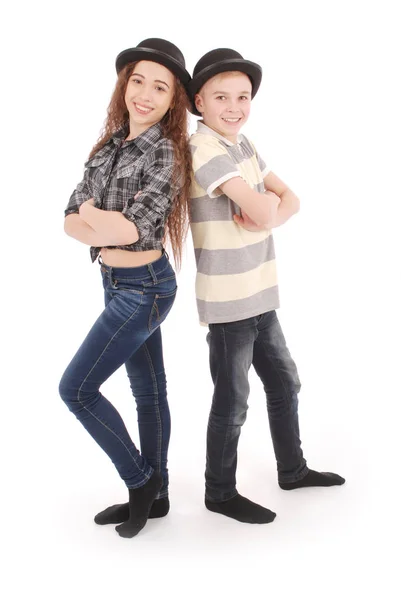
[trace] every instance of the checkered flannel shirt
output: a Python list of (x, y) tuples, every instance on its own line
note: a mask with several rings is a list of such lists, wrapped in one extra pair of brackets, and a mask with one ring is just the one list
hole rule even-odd
[[(140, 239), (133, 244), (121, 246), (108, 246), (108, 248), (119, 248), (131, 251), (162, 249), (166, 221), (172, 207), (172, 202), (179, 190), (173, 182), (174, 154), (172, 141), (162, 137), (162, 130), (160, 124), (155, 124), (131, 141), (124, 141), (128, 134), (128, 127), (123, 128), (114, 134), (110, 140), (91, 158), (85, 164), (84, 179), (79, 183), (71, 196), (64, 216), (79, 212), (79, 206), (85, 201), (91, 198), (95, 199), (95, 206), (104, 210), (120, 211), (126, 218), (135, 223)], [(91, 247), (90, 252), (93, 263), (101, 250), (96, 247)], [(135, 201), (134, 198), (138, 191), (142, 191)]]

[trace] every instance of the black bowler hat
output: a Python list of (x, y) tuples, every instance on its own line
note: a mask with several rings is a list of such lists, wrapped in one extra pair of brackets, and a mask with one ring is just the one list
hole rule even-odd
[(155, 62), (164, 66), (177, 75), (185, 87), (190, 79), (190, 75), (185, 68), (185, 60), (183, 55), (177, 46), (166, 40), (158, 38), (150, 38), (141, 42), (134, 48), (127, 49), (119, 53), (116, 59), (116, 69), (118, 74), (124, 66), (129, 63), (144, 60)]
[(214, 76), (220, 73), (230, 71), (239, 71), (248, 75), (252, 83), (252, 99), (256, 94), (260, 86), (262, 75), (262, 68), (256, 63), (243, 59), (242, 55), (234, 50), (227, 48), (219, 48), (206, 53), (197, 63), (194, 69), (193, 77), (189, 85), (189, 92), (192, 103), (192, 113), (199, 116), (200, 114), (195, 107), (194, 100), (195, 96), (206, 82)]

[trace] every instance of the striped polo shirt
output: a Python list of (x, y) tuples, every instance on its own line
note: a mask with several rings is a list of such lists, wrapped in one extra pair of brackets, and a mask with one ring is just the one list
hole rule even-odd
[(279, 307), (279, 301), (274, 244), (271, 231), (249, 232), (234, 222), (233, 215), (240, 214), (240, 207), (224, 194), (218, 186), (234, 177), (240, 177), (259, 193), (265, 192), (263, 181), (269, 170), (251, 142), (243, 135), (238, 135), (238, 143), (234, 144), (205, 125), (202, 121), (198, 121), (198, 130), (190, 138), (193, 166), (193, 175), (189, 208), (192, 235), (197, 266), (196, 285), (197, 305), (201, 324), (232, 322), (256, 316)]

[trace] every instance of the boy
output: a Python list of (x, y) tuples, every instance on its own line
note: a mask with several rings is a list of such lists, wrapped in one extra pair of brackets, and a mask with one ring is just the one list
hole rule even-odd
[(262, 72), (260, 66), (245, 59), (232, 49), (216, 49), (203, 56), (196, 65), (190, 87), (194, 115), (203, 116), (190, 140), (194, 173), (190, 205), (191, 228), (197, 265), (196, 292), (200, 322), (209, 326), (207, 338), (210, 351), (210, 365), (214, 388), (213, 400), (208, 424), (205, 504), (208, 509), (246, 523), (267, 523), (275, 520), (275, 513), (241, 496), (236, 489), (237, 446), (241, 427), (245, 421), (249, 391), (248, 372), (252, 364), (263, 383), (266, 394), (269, 422), (277, 464), (279, 486), (286, 491), (302, 487), (342, 485), (346, 480), (334, 473), (319, 473), (308, 468), (302, 452), (299, 435), (297, 395), (301, 386), (295, 364), (289, 353), (275, 310), (279, 305), (274, 246), (271, 229), (280, 226), (299, 210), (299, 199), (277, 176), (268, 169), (254, 147), (240, 132), (250, 113), (251, 101), (260, 86)]

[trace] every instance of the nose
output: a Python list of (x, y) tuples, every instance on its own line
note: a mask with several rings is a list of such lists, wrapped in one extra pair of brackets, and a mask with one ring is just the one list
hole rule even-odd
[(232, 113), (236, 113), (239, 112), (239, 107), (236, 100), (230, 100), (227, 107), (228, 112)]
[(150, 103), (152, 98), (152, 92), (151, 88), (145, 85), (143, 85), (138, 96), (138, 100), (142, 101), (146, 103)]

